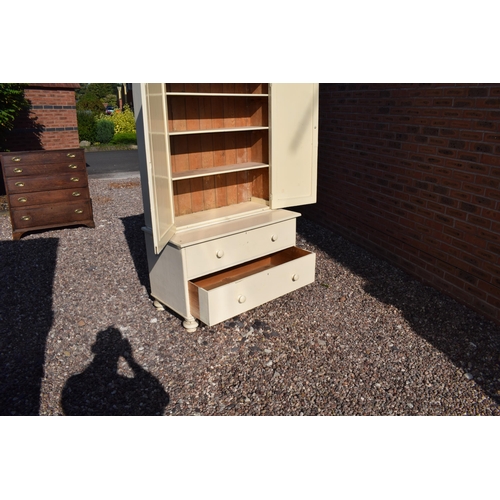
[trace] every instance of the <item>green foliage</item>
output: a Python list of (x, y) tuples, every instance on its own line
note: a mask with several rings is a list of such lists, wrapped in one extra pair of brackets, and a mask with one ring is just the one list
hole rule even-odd
[(96, 123), (96, 129), (95, 140), (100, 143), (106, 144), (110, 142), (114, 135), (114, 125), (112, 121), (107, 119), (99, 119)]
[(92, 111), (88, 110), (77, 110), (77, 117), (79, 140), (81, 141), (85, 140), (91, 143), (95, 142), (96, 138), (96, 120)]
[(24, 96), (24, 90), (27, 85), (15, 83), (0, 83), (0, 149), (5, 148), (5, 141), (7, 133), (13, 128), (13, 124), (15, 119), (22, 110), (29, 108), (29, 103)]
[(116, 109), (118, 100), (116, 95), (114, 94), (107, 94), (103, 100), (107, 105), (109, 105), (114, 106)]
[[(96, 115), (104, 111), (104, 104), (112, 105), (116, 107), (117, 103), (117, 84), (113, 83), (82, 83), (75, 93), (77, 105), (77, 109), (89, 109)], [(98, 100), (100, 103), (100, 108), (97, 104)]]
[(77, 102), (87, 91), (88, 83), (80, 83), (80, 88), (76, 89), (75, 91), (75, 95)]
[(94, 95), (98, 97), (101, 101), (105, 101), (107, 96), (111, 94), (111, 95), (116, 96), (117, 88), (116, 84), (108, 83), (89, 83), (86, 87), (86, 92), (84, 93), (89, 93)]
[(137, 139), (136, 132), (121, 132), (123, 133), (119, 133), (115, 134), (111, 142), (113, 144), (137, 144)]
[(104, 106), (101, 100), (95, 95), (91, 93), (88, 93), (84, 95), (77, 101), (76, 106), (77, 111), (90, 111), (96, 116), (104, 112)]
[(129, 132), (135, 132), (136, 129), (135, 124), (135, 117), (129, 106), (125, 105), (122, 111), (116, 110), (114, 114), (108, 117), (113, 121), (115, 129), (115, 134)]

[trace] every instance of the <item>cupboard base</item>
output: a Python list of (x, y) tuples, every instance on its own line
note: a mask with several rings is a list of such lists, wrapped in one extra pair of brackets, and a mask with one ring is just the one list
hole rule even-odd
[(291, 210), (268, 210), (228, 220), (206, 227), (195, 227), (178, 233), (159, 254), (155, 254), (151, 231), (144, 227), (148, 257), (151, 292), (156, 309), (162, 309), (166, 307), (180, 316), (187, 331), (194, 332), (200, 322), (209, 326), (215, 325), (313, 282), (315, 273), (315, 255), (295, 246), (295, 220), (300, 214)]

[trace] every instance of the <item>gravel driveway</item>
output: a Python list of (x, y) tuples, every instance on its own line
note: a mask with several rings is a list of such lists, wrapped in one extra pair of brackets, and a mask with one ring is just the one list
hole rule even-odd
[(155, 310), (147, 292), (149, 287), (143, 233), (142, 203), (138, 179), (116, 180), (89, 179), (96, 229), (78, 227), (26, 235), (20, 241), (12, 242), (9, 216), (0, 216), (0, 408), (2, 415), (107, 415), (469, 415), (500, 415), (500, 328), (337, 235), (300, 218), (298, 222), (298, 246), (317, 252), (317, 282), (216, 326), (199, 328), (195, 333), (186, 333), (179, 318), (170, 312)]

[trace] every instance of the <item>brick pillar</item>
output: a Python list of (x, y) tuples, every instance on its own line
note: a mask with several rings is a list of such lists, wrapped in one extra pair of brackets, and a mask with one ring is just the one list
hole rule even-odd
[(64, 83), (29, 84), (25, 92), (25, 96), (30, 103), (30, 109), (19, 116), (16, 120), (13, 129), (8, 138), (8, 148), (12, 151), (17, 151), (65, 149), (79, 147), (79, 143), (76, 110), (75, 89), (79, 88), (79, 84), (72, 83), (68, 84)]

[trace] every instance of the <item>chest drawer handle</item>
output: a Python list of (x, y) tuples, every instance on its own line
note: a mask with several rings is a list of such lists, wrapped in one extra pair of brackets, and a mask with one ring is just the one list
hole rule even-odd
[(77, 177), (72, 177), (70, 180), (74, 182), (78, 182), (79, 180), (79, 178)]
[(20, 218), (24, 221), (27, 221), (31, 220), (31, 216), (27, 215), (25, 215)]
[(238, 302), (241, 304), (243, 304), (246, 300), (246, 296), (242, 295), (241, 294), (238, 298)]
[(273, 234), (271, 237), (271, 240), (274, 242), (278, 240), (278, 236), (277, 234)]
[(77, 197), (81, 195), (81, 193), (77, 191), (76, 191), (72, 193), (72, 196)]
[(21, 173), (23, 171), (22, 168), (17, 167), (12, 170), (16, 173)]
[(12, 161), (16, 162), (20, 162), (21, 160), (21, 158), (19, 157), (12, 157)]
[(23, 187), (25, 186), (24, 182), (17, 182), (16, 181), (15, 186), (19, 187)]
[(75, 154), (73, 153), (67, 153), (67, 157), (71, 158), (75, 158)]
[(222, 258), (224, 255), (224, 251), (222, 250), (218, 250), (216, 253), (217, 258)]
[(19, 197), (18, 200), (19, 202), (23, 203), (27, 202), (27, 198), (23, 197)]
[(78, 166), (74, 164), (70, 164), (68, 167), (71, 169), (77, 169), (78, 167)]
[(292, 277), (292, 281), (294, 281), (294, 282), (299, 280), (299, 274), (294, 274)]
[(81, 209), (75, 209), (75, 210), (74, 212), (78, 214), (82, 214), (83, 212), (83, 210)]

